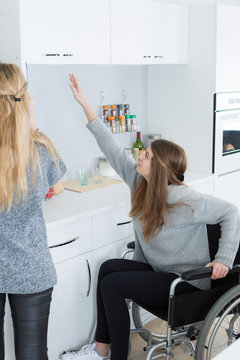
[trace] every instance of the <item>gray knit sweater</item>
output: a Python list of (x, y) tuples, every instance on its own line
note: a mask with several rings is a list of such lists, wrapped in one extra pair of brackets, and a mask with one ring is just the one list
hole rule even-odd
[[(240, 233), (240, 222), (238, 209), (232, 204), (215, 197), (197, 192), (185, 185), (178, 186), (174, 185), (168, 186), (167, 203), (172, 204), (178, 202), (185, 202), (191, 205), (191, 209), (189, 206), (179, 206), (175, 207), (173, 212), (167, 214), (167, 221), (158, 235), (153, 237), (149, 243), (145, 241), (142, 231), (142, 225), (138, 217), (134, 218), (133, 222), (135, 237), (135, 247), (134, 260), (147, 263), (151, 265), (155, 271), (173, 272), (179, 274), (185, 271), (198, 268), (203, 267), (210, 261), (206, 224), (213, 224), (220, 223), (222, 236), (219, 245), (219, 249), (215, 257), (215, 261), (219, 261), (231, 268), (239, 245)], [(114, 137), (100, 119), (96, 118), (95, 120), (87, 124), (88, 128), (94, 135), (100, 148), (107, 158), (114, 169), (128, 185), (132, 193), (137, 179), (140, 175), (136, 171), (136, 163), (129, 157), (125, 151), (116, 141)], [(207, 289), (210, 284), (209, 278), (190, 282), (201, 289)]]
[(28, 191), (25, 203), (14, 204), (9, 212), (5, 211), (0, 212), (0, 293), (17, 293), (21, 294), (41, 292), (53, 286), (57, 282), (56, 273), (47, 242), (46, 227), (43, 215), (42, 207), (42, 203), (49, 188), (56, 184), (64, 174), (66, 170), (64, 163), (57, 157), (57, 168), (55, 163), (50, 156), (44, 145), (37, 145), (40, 169), (38, 167), (36, 176), (32, 191), (31, 192), (32, 176), (32, 172), (30, 166), (27, 173), (28, 179)]

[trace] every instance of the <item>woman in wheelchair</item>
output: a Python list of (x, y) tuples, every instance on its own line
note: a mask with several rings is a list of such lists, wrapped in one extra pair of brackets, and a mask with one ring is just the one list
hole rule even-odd
[[(114, 137), (88, 104), (75, 76), (70, 73), (70, 87), (76, 100), (82, 107), (89, 122), (87, 126), (95, 137), (100, 148), (116, 171), (127, 184), (131, 191), (131, 208), (130, 215), (133, 219), (135, 238), (134, 260), (120, 259), (109, 260), (102, 264), (99, 273), (97, 292), (97, 326), (94, 344), (86, 345), (78, 351), (68, 352), (62, 355), (62, 359), (97, 359), (126, 360), (128, 355), (129, 335), (130, 324), (128, 308), (125, 299), (131, 299), (135, 302), (163, 308), (167, 308), (171, 283), (185, 271), (205, 267), (212, 267), (212, 279), (225, 278), (232, 266), (239, 244), (239, 216), (237, 208), (232, 204), (209, 195), (199, 193), (184, 184), (183, 180), (187, 165), (186, 155), (183, 149), (174, 143), (163, 139), (154, 141), (144, 154), (140, 155), (139, 160), (137, 164), (129, 157), (123, 148), (116, 142)], [(220, 222), (221, 230), (221, 237), (218, 250), (213, 262), (210, 258), (206, 224), (215, 224)], [(177, 294), (193, 292), (210, 288), (210, 278), (204, 278), (188, 282), (181, 282), (176, 289)]]

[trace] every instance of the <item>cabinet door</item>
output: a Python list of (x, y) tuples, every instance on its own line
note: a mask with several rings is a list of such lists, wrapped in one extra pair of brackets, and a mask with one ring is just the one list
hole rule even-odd
[(67, 2), (63, 0), (44, 0), (37, 2), (29, 0), (20, 0), (21, 28), (21, 36), (22, 40), (23, 56), (27, 62), (31, 63), (52, 64), (76, 63), (83, 64), (110, 63), (110, 0), (68, 0)]
[(126, 63), (131, 64), (155, 64), (178, 63), (183, 63), (187, 62), (187, 6), (162, 3), (156, 0), (111, 0), (111, 62), (117, 64)]
[(49, 322), (48, 344), (49, 352), (49, 359), (57, 360), (63, 351), (73, 349), (79, 348), (88, 342), (92, 330), (93, 322), (93, 300), (90, 271), (92, 273), (92, 253), (86, 253), (86, 254), (55, 264), (58, 278), (58, 282), (54, 289)]
[(239, 191), (240, 183), (240, 171), (216, 177), (214, 189), (214, 195), (230, 202), (231, 202), (236, 205), (239, 209), (240, 211), (240, 189)]
[(232, 6), (221, 4), (217, 5), (217, 14), (216, 55), (216, 92), (224, 92), (239, 91), (240, 87), (240, 70), (239, 66), (240, 62), (240, 49), (239, 45), (240, 23), (240, 6)]
[[(131, 236), (127, 238), (102, 247), (93, 251), (93, 274), (92, 281), (93, 297), (94, 305), (93, 309), (94, 313), (95, 325), (96, 327), (96, 317), (97, 313), (96, 302), (96, 293), (98, 277), (99, 267), (100, 269), (101, 264), (107, 260), (117, 258), (121, 258), (123, 253), (127, 248), (127, 244), (132, 241), (134, 241), (134, 238), (135, 237)], [(132, 254), (128, 254), (126, 258), (130, 259), (132, 258)]]

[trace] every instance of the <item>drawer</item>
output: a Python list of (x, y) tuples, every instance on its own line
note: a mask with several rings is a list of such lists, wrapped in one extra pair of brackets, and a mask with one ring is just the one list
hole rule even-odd
[[(65, 251), (65, 258), (67, 259), (81, 254), (92, 250), (91, 224), (91, 217), (83, 220), (72, 222), (52, 228), (47, 230), (48, 245), (51, 250), (52, 256), (57, 259), (60, 257), (62, 259)], [(58, 256), (59, 253), (63, 254)]]
[(126, 207), (116, 208), (115, 210), (99, 214), (92, 217), (93, 246), (94, 249), (114, 242), (125, 238), (133, 234), (133, 229), (132, 220), (129, 216), (129, 208), (127, 205)]

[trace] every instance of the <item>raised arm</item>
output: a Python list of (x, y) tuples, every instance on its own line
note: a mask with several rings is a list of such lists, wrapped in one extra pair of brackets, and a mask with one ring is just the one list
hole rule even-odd
[(92, 132), (95, 137), (100, 148), (107, 158), (114, 169), (127, 184), (132, 188), (137, 176), (136, 168), (136, 164), (133, 159), (130, 158), (125, 151), (117, 142), (114, 137), (114, 136), (98, 117), (97, 115), (88, 103), (86, 99), (82, 89), (79, 84), (77, 78), (72, 74), (69, 75), (70, 83), (70, 87), (76, 100), (82, 107), (84, 111), (89, 122), (87, 126), (90, 131)]

